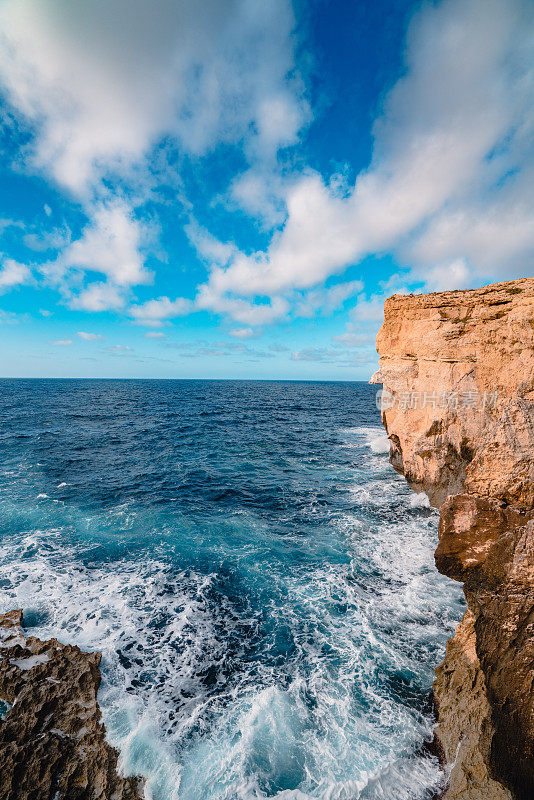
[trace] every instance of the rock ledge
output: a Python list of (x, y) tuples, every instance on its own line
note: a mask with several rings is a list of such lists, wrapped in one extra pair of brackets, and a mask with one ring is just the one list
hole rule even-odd
[(451, 767), (449, 784), (444, 796), (448, 800), (532, 800), (534, 792), (534, 278), (499, 283), (475, 290), (392, 297), (385, 303), (385, 320), (377, 338), (383, 384), (382, 417), (390, 442), (390, 461), (414, 489), (426, 491), (432, 504), (440, 509), (439, 543), (436, 553), (436, 566), (443, 573), (463, 583), (468, 609), (448, 647), (443, 665), (437, 669), (434, 690), (439, 721), (436, 732), (439, 745)]
[(22, 612), (18, 610), (0, 615), (0, 696), (8, 709), (0, 725), (0, 797), (4, 800), (139, 800), (144, 796), (143, 781), (135, 777), (122, 778), (117, 773), (118, 752), (107, 743), (96, 694), (100, 683), (100, 653), (85, 653), (77, 647), (59, 643), (56, 639), (42, 641), (32, 636), (26, 637), (22, 631)]

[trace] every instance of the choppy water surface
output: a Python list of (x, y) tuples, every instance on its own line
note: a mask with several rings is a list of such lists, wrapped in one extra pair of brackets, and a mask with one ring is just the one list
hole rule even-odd
[(372, 388), (364, 384), (170, 381), (16, 381), (0, 381), (0, 609), (23, 607), (31, 632), (103, 651), (100, 700), (110, 740), (122, 750), (124, 769), (146, 775), (153, 800), (356, 800), (415, 800), (429, 797), (441, 779), (438, 767), (419, 747), (432, 730), (427, 701), (435, 666), (462, 610), (459, 587), (436, 573), (433, 562), (438, 518), (390, 467)]

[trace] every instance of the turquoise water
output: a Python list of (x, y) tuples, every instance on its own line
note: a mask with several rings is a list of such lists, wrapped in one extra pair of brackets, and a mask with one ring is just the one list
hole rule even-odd
[(437, 536), (437, 515), (390, 467), (372, 388), (365, 384), (169, 381), (0, 381), (0, 609), (24, 608), (26, 626), (39, 637), (52, 636), (103, 653), (100, 701), (110, 740), (120, 749), (123, 769), (145, 775), (153, 800), (319, 800), (412, 800), (430, 797), (442, 778), (437, 764), (420, 746), (433, 729), (427, 703), (435, 667), (463, 610), (459, 587), (436, 573), (432, 558)]

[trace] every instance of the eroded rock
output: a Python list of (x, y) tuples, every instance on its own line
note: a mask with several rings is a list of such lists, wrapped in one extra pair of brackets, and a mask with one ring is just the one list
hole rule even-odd
[(448, 645), (444, 664), (436, 671), (435, 692), (439, 718), (436, 734), (451, 769), (447, 800), (534, 798), (534, 278), (491, 285), (482, 289), (390, 298), (385, 304), (385, 320), (377, 339), (385, 397), (382, 416), (389, 437), (391, 462), (416, 490), (426, 490), (432, 504), (440, 508), (440, 524), (436, 563), (440, 571), (463, 583), (469, 610)]
[(62, 644), (55, 639), (44, 641), (22, 634), (22, 613), (19, 609), (0, 616), (0, 698), (7, 703), (8, 709), (4, 719), (0, 721), (0, 797), (4, 800), (138, 800), (144, 796), (142, 780), (134, 777), (120, 777), (117, 770), (118, 752), (107, 743), (96, 694), (100, 683), (100, 653), (84, 653), (78, 647)]

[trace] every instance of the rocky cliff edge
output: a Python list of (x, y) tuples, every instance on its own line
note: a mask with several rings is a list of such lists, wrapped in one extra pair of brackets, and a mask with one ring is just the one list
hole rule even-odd
[(521, 279), (473, 290), (393, 297), (386, 301), (384, 322), (376, 340), (383, 384), (382, 417), (390, 442), (390, 461), (416, 491), (426, 491), (432, 504), (440, 509), (439, 542), (436, 553), (436, 566), (443, 573), (463, 583), (468, 609), (447, 649), (444, 663), (437, 669), (434, 690), (438, 719), (436, 739), (448, 764), (449, 780), (444, 796), (448, 800), (532, 800), (534, 790), (534, 279)]

